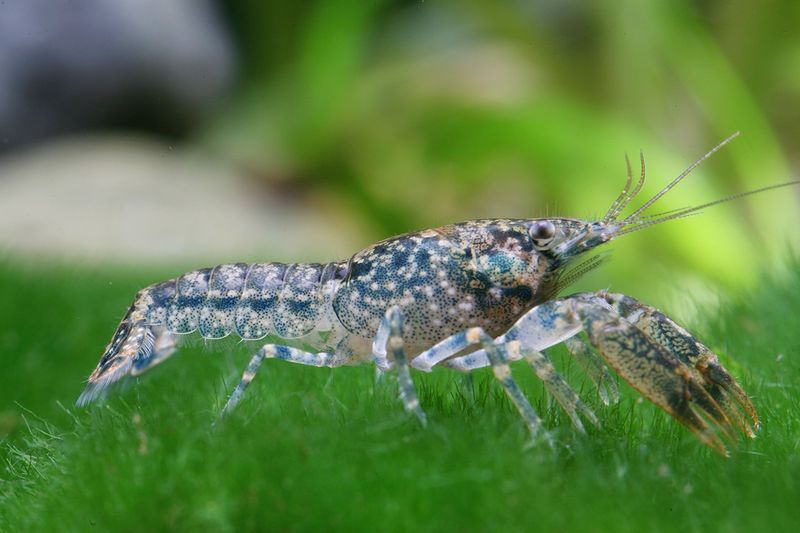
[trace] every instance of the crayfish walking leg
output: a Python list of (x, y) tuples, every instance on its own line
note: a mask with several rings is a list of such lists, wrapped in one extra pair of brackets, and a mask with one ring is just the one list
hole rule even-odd
[(320, 367), (333, 367), (339, 364), (331, 353), (322, 352), (318, 353), (307, 352), (296, 348), (274, 344), (268, 344), (263, 347), (253, 356), (246, 369), (241, 380), (227, 402), (221, 414), (221, 418), (227, 416), (241, 400), (247, 387), (254, 378), (261, 364), (265, 358), (273, 358), (306, 365)]
[[(540, 352), (553, 345), (573, 339), (582, 331), (587, 332), (589, 341), (611, 368), (643, 395), (685, 425), (705, 444), (723, 454), (728, 454), (725, 440), (735, 442), (734, 427), (753, 438), (758, 427), (758, 414), (749, 399), (735, 380), (720, 364), (716, 355), (673, 321), (652, 307), (620, 294), (585, 293), (547, 302), (532, 309), (504, 334), (494, 340), (494, 344), (464, 356), (447, 359), (470, 344), (464, 342), (471, 330), (458, 333), (440, 342), (431, 352), (446, 346), (448, 354), (436, 354), (435, 359), (444, 365), (462, 371), (468, 371), (492, 365), (491, 353), (502, 352), (509, 361), (525, 358), (544, 382), (548, 390), (559, 402), (578, 428), (583, 427), (575, 415), (576, 407), (593, 423), (595, 417), (577, 401), (574, 393)], [(595, 354), (580, 342), (571, 341), (569, 346), (572, 352), (580, 352), (590, 360), (590, 371), (605, 382), (604, 371), (598, 368)], [(423, 354), (425, 362), (432, 356)]]

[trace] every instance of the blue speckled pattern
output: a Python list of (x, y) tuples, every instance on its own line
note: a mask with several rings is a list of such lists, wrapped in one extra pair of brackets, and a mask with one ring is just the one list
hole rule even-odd
[[(114, 380), (98, 379), (104, 373), (100, 366), (90, 380), (107, 384), (131, 372), (141, 371), (173, 353), (173, 341), (155, 357), (154, 348), (168, 336), (198, 332), (206, 339), (219, 339), (233, 333), (246, 340), (270, 338), (297, 340), (314, 349), (336, 353), (335, 363), (357, 363), (371, 357), (369, 345), (388, 309), (396, 306), (404, 317), (406, 347), (413, 356), (445, 337), (468, 327), (479, 326), (496, 335), (506, 329), (516, 318), (552, 292), (558, 281), (545, 275), (552, 262), (535, 249), (529, 231), (531, 221), (499, 219), (467, 222), (403, 235), (377, 243), (344, 260), (325, 264), (235, 263), (190, 271), (173, 280), (157, 283), (140, 291), (104, 357), (104, 368), (122, 352), (136, 359), (136, 365), (115, 366)], [(563, 218), (563, 232), (572, 231), (583, 223)]]
[(371, 361), (382, 371), (397, 370), (400, 400), (422, 425), (428, 423), (411, 378), (411, 368), (428, 372), (438, 365), (466, 372), (489, 366), (536, 440), (542, 435), (540, 418), (513, 377), (509, 363), (524, 359), (581, 433), (584, 419), (598, 427), (598, 419), (542, 351), (564, 342), (608, 404), (619, 397), (606, 364), (651, 401), (689, 428), (704, 443), (724, 455), (737, 430), (752, 438), (760, 426), (757, 410), (737, 382), (719, 363), (717, 356), (664, 314), (632, 298), (603, 291), (556, 298), (559, 291), (599, 264), (597, 256), (573, 264), (577, 257), (619, 236), (691, 214), (720, 201), (651, 216), (645, 212), (694, 168), (736, 135), (707, 153), (625, 219), (621, 214), (644, 186), (644, 167), (635, 185), (630, 167), (625, 187), (601, 220), (589, 221), (568, 218), (475, 220), (406, 234), (375, 243), (345, 260), (326, 264), (234, 263), (189, 272), (174, 280), (158, 283), (139, 291), (77, 402), (82, 406), (94, 400), (115, 382), (141, 373), (169, 357), (176, 349), (176, 335), (198, 331), (206, 339), (222, 338), (234, 332), (244, 339), (270, 338), (254, 355), (223, 410), (223, 416), (236, 407), (264, 359), (277, 359), (321, 368)]
[(286, 271), (273, 317), (273, 328), (278, 337), (288, 339), (299, 338), (311, 332), (317, 324), (321, 311), (322, 295), (320, 283), (323, 266), (319, 264), (294, 264)]
[(244, 339), (261, 339), (274, 330), (272, 317), (274, 314), (287, 265), (280, 263), (266, 263), (264, 264), (253, 264), (247, 272), (244, 289), (240, 300), (235, 309), (235, 325), (237, 334)]
[(140, 302), (145, 309), (146, 321), (148, 325), (158, 325), (165, 324), (167, 320), (167, 309), (175, 296), (176, 292), (176, 280), (171, 280), (158, 283), (140, 292), (137, 296), (136, 301)]
[(200, 310), (207, 296), (208, 290), (208, 282), (212, 268), (206, 268), (185, 273), (178, 279), (176, 295), (167, 307), (166, 325), (168, 330), (175, 333), (191, 333), (198, 329), (200, 318)]
[(201, 304), (199, 328), (201, 335), (208, 339), (222, 338), (233, 332), (235, 325), (235, 309), (240, 300), (248, 268), (244, 263), (218, 265), (212, 270), (208, 284), (208, 292), (205, 301)]
[(524, 221), (493, 220), (471, 222), (405, 235), (381, 242), (355, 255), (351, 262), (349, 277), (336, 294), (334, 309), (346, 330), (370, 337), (374, 335), (384, 314), (389, 307), (398, 306), (406, 317), (405, 337), (408, 342), (420, 346), (430, 345), (455, 332), (471, 326), (480, 326), (496, 334), (508, 327), (522, 313), (531, 307), (549, 288), (540, 284), (548, 261), (534, 250)]

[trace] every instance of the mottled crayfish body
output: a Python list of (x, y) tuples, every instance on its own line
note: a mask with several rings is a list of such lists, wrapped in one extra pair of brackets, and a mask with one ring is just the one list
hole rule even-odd
[(494, 220), (462, 223), (400, 236), (376, 244), (352, 256), (347, 282), (338, 288), (333, 307), (346, 330), (368, 337), (374, 335), (387, 309), (395, 305), (402, 310), (405, 318), (405, 340), (413, 345), (424, 348), (466, 327), (480, 326), (497, 333), (509, 327), (520, 314), (534, 305), (547, 285), (542, 275), (547, 260), (535, 251), (523, 221)]
[(280, 263), (266, 263), (264, 264), (252, 264), (247, 274), (242, 295), (235, 309), (235, 328), (238, 335), (245, 339), (259, 339), (264, 337), (272, 331), (273, 317), (287, 267), (287, 265)]
[(192, 333), (198, 329), (200, 320), (200, 310), (208, 294), (208, 285), (211, 269), (208, 268), (189, 272), (178, 278), (175, 296), (167, 307), (166, 326), (170, 332), (182, 334)]
[(208, 291), (207, 296), (200, 309), (199, 324), (200, 333), (204, 338), (211, 339), (223, 338), (232, 333), (235, 327), (235, 311), (240, 301), (248, 270), (248, 265), (244, 263), (238, 263), (217, 266), (213, 269), (208, 282)]
[(148, 326), (163, 326), (169, 333), (188, 334), (197, 331), (206, 339), (219, 339), (234, 333), (246, 340), (260, 339), (270, 335), (286, 339), (300, 338), (323, 326), (332, 327), (329, 313), (324, 312), (325, 294), (332, 293), (344, 274), (341, 268), (343, 263), (307, 264), (259, 263), (255, 264), (235, 263), (187, 272), (175, 280), (158, 283), (140, 291), (134, 304)]
[(139, 291), (77, 402), (83, 406), (102, 395), (109, 386), (129, 376), (137, 376), (174, 354), (177, 334), (199, 333), (209, 340), (235, 334), (244, 339), (266, 339), (252, 358), (222, 413), (234, 410), (264, 360), (276, 359), (317, 367), (334, 367), (371, 360), (381, 372), (397, 368), (399, 394), (408, 412), (413, 412), (424, 426), (427, 420), (416, 393), (410, 370), (430, 371), (438, 365), (468, 373), (489, 366), (536, 439), (542, 422), (512, 375), (509, 363), (524, 359), (580, 432), (585, 430), (582, 418), (597, 426), (598, 418), (561, 376), (543, 351), (562, 342), (596, 386), (603, 403), (617, 402), (620, 394), (609, 367), (650, 400), (691, 429), (703, 443), (725, 455), (737, 431), (754, 438), (760, 424), (756, 409), (734, 378), (723, 368), (715, 354), (659, 310), (625, 295), (602, 291), (557, 297), (560, 290), (600, 264), (600, 257), (577, 258), (618, 236), (692, 214), (740, 195), (688, 208), (648, 216), (647, 210), (700, 163), (732, 139), (733, 135), (707, 153), (629, 216), (621, 215), (644, 185), (644, 159), (639, 180), (635, 182), (629, 164), (626, 184), (603, 218), (595, 221), (565, 218), (475, 220), (401, 235), (371, 245), (346, 260), (324, 264), (238, 263), (197, 270)]
[(545, 286), (540, 273), (547, 265), (533, 248), (526, 227), (511, 220), (498, 220), (491, 223), (466, 223), (408, 234), (381, 242), (358, 253), (348, 260), (328, 263), (284, 263), (227, 264), (188, 272), (173, 280), (153, 285), (140, 292), (134, 305), (146, 318), (147, 326), (164, 326), (169, 333), (186, 334), (198, 331), (206, 339), (219, 339), (234, 333), (247, 341), (271, 336), (284, 339), (303, 338), (313, 333), (338, 332), (331, 339), (353, 336), (368, 339), (374, 336), (387, 308), (398, 305), (407, 316), (407, 339), (412, 345), (427, 346), (466, 327), (478, 326), (500, 332), (539, 300)]
[(319, 264), (292, 264), (286, 271), (283, 284), (280, 290), (273, 318), (273, 328), (277, 336), (286, 339), (298, 338), (312, 332), (319, 321), (322, 313), (322, 292), (320, 282), (323, 266)]

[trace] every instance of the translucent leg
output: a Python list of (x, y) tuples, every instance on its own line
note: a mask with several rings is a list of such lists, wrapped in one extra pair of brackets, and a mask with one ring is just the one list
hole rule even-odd
[[(475, 341), (470, 339), (469, 335), (471, 331), (479, 331), (475, 328), (457, 333), (445, 339), (419, 355), (412, 360), (411, 364), (414, 368), (428, 372), (432, 371), (432, 367), (450, 358), (465, 349), (475, 345)], [(485, 367), (490, 364), (488, 357), (485, 352), (481, 349), (481, 361), (485, 362)], [(482, 333), (481, 329), (478, 334)]]
[(282, 345), (268, 344), (263, 347), (253, 356), (246, 369), (241, 380), (227, 402), (222, 412), (221, 417), (228, 415), (241, 400), (246, 389), (255, 376), (261, 364), (265, 358), (273, 358), (310, 366), (327, 367), (337, 366), (333, 354), (327, 353), (313, 353)]
[[(577, 394), (570, 386), (557, 372), (553, 364), (543, 353), (524, 347), (517, 340), (512, 342), (495, 344), (506, 360), (516, 360), (524, 358), (544, 384), (548, 392), (561, 406), (570, 418), (574, 426), (580, 431), (584, 431), (584, 427), (578, 415), (578, 410), (595, 426), (599, 425), (597, 418), (590, 408), (583, 403)], [(468, 372), (491, 365), (486, 353), (483, 349), (481, 353), (471, 354), (448, 360), (442, 364), (463, 372)]]
[(599, 396), (605, 405), (618, 404), (620, 397), (619, 389), (614, 377), (599, 355), (585, 342), (580, 337), (576, 336), (565, 340), (565, 344), (569, 351), (581, 367), (586, 375), (590, 378), (597, 388)]
[(525, 396), (512, 376), (508, 361), (503, 349), (493, 343), (493, 339), (480, 330), (481, 335), (481, 340), (495, 376), (500, 381), (508, 395), (517, 408), (529, 429), (531, 435), (535, 438), (539, 436), (541, 421), (528, 400)]
[[(388, 333), (386, 337), (386, 351), (392, 356), (394, 364), (398, 371), (399, 393), (401, 399), (407, 412), (413, 412), (423, 426), (427, 425), (427, 418), (420, 405), (411, 375), (407, 357), (404, 349), (403, 336), (403, 328), (404, 318), (401, 310), (397, 307), (392, 307), (387, 312), (377, 333), (374, 348), (383, 348), (377, 344), (383, 337), (384, 332)], [(381, 364), (376, 356), (376, 365), (381, 369)]]
[(585, 431), (577, 412), (580, 411), (594, 426), (599, 427), (599, 422), (590, 408), (586, 406), (569, 384), (559, 375), (551, 361), (543, 353), (522, 347), (517, 342), (506, 344), (507, 350), (520, 350), (524, 357), (536, 374), (543, 382), (545, 387), (561, 406), (570, 418), (574, 426), (581, 432)]
[[(427, 369), (443, 361), (445, 365), (467, 372), (475, 368), (491, 366), (495, 376), (503, 386), (505, 391), (520, 413), (533, 436), (537, 436), (540, 430), (541, 420), (513, 378), (509, 365), (509, 357), (502, 344), (495, 344), (495, 340), (481, 328), (471, 328), (455, 334), (439, 343), (413, 360), (412, 365), (418, 368)], [(481, 345), (482, 349), (471, 354), (453, 359), (447, 359), (459, 352), (474, 345)]]

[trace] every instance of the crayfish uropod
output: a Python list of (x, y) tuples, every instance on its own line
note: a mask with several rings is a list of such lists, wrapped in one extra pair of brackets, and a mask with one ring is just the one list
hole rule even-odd
[(174, 353), (178, 336), (198, 331), (207, 340), (235, 334), (246, 340), (269, 338), (252, 359), (222, 413), (227, 414), (236, 406), (264, 359), (279, 359), (322, 368), (372, 361), (381, 370), (397, 369), (401, 399), (406, 409), (427, 423), (412, 381), (411, 368), (426, 372), (438, 365), (464, 372), (489, 366), (534, 435), (542, 434), (541, 421), (511, 374), (509, 363), (524, 358), (579, 431), (585, 431), (582, 419), (598, 426), (596, 415), (558, 373), (544, 351), (562, 342), (595, 384), (604, 404), (616, 403), (620, 394), (609, 367), (638, 391), (690, 429), (703, 443), (724, 454), (740, 432), (753, 438), (760, 424), (755, 407), (730, 373), (723, 368), (716, 355), (675, 322), (651, 306), (624, 295), (602, 291), (557, 297), (561, 290), (601, 262), (597, 256), (579, 261), (587, 252), (622, 235), (693, 214), (709, 206), (786, 183), (671, 212), (647, 216), (644, 212), (702, 162), (732, 139), (736, 133), (703, 156), (629, 216), (620, 215), (641, 190), (645, 180), (644, 157), (640, 177), (635, 181), (629, 161), (625, 187), (602, 219), (593, 221), (565, 218), (475, 220), (396, 236), (365, 248), (348, 259), (325, 264), (237, 263), (196, 270), (139, 291), (77, 402), (82, 406), (103, 395), (109, 386), (129, 376), (138, 376)]

